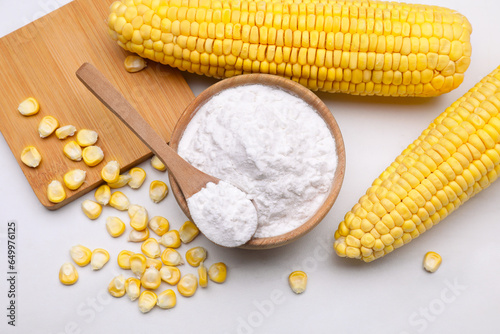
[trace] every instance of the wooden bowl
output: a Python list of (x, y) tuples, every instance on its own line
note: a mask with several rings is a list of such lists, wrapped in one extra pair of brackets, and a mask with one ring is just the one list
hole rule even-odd
[[(333, 205), (341, 188), (345, 171), (345, 149), (342, 135), (337, 123), (327, 106), (312, 92), (294, 81), (282, 77), (265, 74), (249, 74), (237, 76), (223, 80), (211, 86), (205, 90), (191, 102), (182, 114), (175, 127), (171, 137), (170, 146), (177, 151), (179, 143), (188, 124), (200, 107), (215, 95), (224, 90), (238, 86), (253, 84), (265, 85), (280, 88), (300, 98), (310, 105), (323, 119), (326, 123), (332, 134), (336, 143), (336, 151), (338, 162), (330, 192), (322, 206), (318, 210), (310, 219), (300, 226), (293, 230), (284, 234), (272, 237), (262, 238), (254, 238), (239, 248), (250, 249), (268, 249), (282, 246), (296, 240), (307, 233), (319, 223), (329, 211)], [(185, 198), (179, 188), (174, 178), (169, 173), (169, 179), (172, 191), (179, 205), (185, 214), (190, 218), (190, 213)]]

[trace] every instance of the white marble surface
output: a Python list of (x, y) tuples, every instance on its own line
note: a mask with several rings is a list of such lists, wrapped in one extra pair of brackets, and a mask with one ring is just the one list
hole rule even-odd
[[(172, 310), (155, 309), (145, 316), (138, 311), (136, 303), (110, 297), (106, 291), (107, 284), (116, 273), (121, 271), (116, 264), (116, 256), (121, 249), (139, 250), (139, 245), (125, 243), (125, 236), (112, 240), (104, 226), (106, 216), (117, 215), (117, 211), (107, 207), (98, 221), (90, 221), (80, 212), (81, 199), (55, 212), (47, 211), (37, 200), (4, 140), (0, 137), (0, 267), (0, 333), (142, 333), (146, 332), (193, 333), (430, 333), (498, 333), (497, 318), (500, 307), (498, 276), (500, 272), (500, 183), (495, 184), (472, 199), (433, 230), (387, 257), (370, 264), (337, 258), (332, 252), (332, 235), (343, 216), (356, 202), (377, 175), (442, 111), (500, 63), (500, 21), (498, 17), (500, 2), (492, 0), (423, 0), (419, 2), (454, 8), (467, 16), (473, 27), (473, 56), (463, 84), (453, 92), (437, 98), (419, 99), (363, 98), (343, 95), (319, 94), (331, 109), (343, 132), (347, 155), (347, 166), (344, 184), (337, 201), (330, 213), (318, 227), (299, 241), (278, 249), (259, 252), (221, 249), (200, 235), (193, 244), (206, 246), (209, 253), (208, 263), (223, 261), (229, 265), (229, 277), (224, 285), (211, 284), (191, 298), (178, 297), (178, 305)], [(113, 260), (98, 272), (91, 272), (89, 267), (79, 269), (80, 279), (76, 286), (62, 287), (57, 278), (60, 265), (69, 259), (68, 249), (78, 242), (92, 248), (103, 247), (110, 251)], [(34, 0), (12, 1), (2, 0), (0, 4), (0, 37), (68, 2), (64, 0)], [(17, 284), (17, 320), (15, 329), (7, 325), (7, 265), (6, 232), (9, 219), (17, 222), (18, 279)], [(138, 191), (124, 190), (133, 202), (144, 204), (152, 215), (163, 215), (170, 220), (172, 228), (179, 228), (185, 218), (171, 194), (158, 206), (149, 201), (147, 185)], [(294, 269), (303, 269), (310, 275), (307, 292), (297, 297), (287, 287), (286, 276)], [(427, 274), (421, 267), (422, 256), (429, 250), (437, 251), (443, 256), (443, 266), (434, 274)], [(186, 74), (189, 85), (197, 95), (216, 80)], [(149, 181), (156, 179), (168, 180), (165, 174), (156, 171), (144, 162)], [(196, 272), (184, 264), (182, 272)], [(182, 253), (190, 247), (183, 245)]]

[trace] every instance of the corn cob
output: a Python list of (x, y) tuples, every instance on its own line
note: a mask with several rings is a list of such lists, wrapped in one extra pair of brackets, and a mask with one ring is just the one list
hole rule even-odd
[(496, 180), (500, 171), (500, 67), (498, 67), (442, 113), (429, 126), (373, 183), (366, 193), (344, 218), (335, 234), (334, 248), (339, 256), (361, 259), (367, 263), (387, 254), (409, 242), (437, 224), (463, 203)]
[(448, 92), (459, 86), (470, 61), (471, 49), (470, 40), (471, 26), (464, 16), (447, 8), (379, 1), (291, 0), (236, 1), (224, 0), (121, 0), (111, 4), (108, 22), (110, 35), (123, 48), (146, 58), (190, 72), (220, 78), (249, 73), (268, 73), (290, 78), (313, 90), (348, 93), (358, 95), (411, 96), (433, 96)]

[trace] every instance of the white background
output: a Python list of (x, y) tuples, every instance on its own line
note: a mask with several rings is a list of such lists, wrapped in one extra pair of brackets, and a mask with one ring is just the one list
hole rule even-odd
[[(107, 284), (117, 272), (122, 272), (116, 263), (116, 256), (121, 249), (139, 250), (139, 245), (125, 242), (125, 236), (113, 240), (104, 229), (105, 218), (110, 215), (126, 216), (108, 207), (97, 221), (90, 221), (80, 211), (80, 199), (55, 212), (48, 211), (39, 203), (4, 140), (0, 140), (0, 333), (109, 333), (113, 332), (230, 333), (496, 333), (500, 308), (500, 285), (497, 280), (500, 269), (500, 181), (472, 199), (438, 226), (403, 248), (370, 264), (339, 258), (332, 251), (333, 234), (338, 224), (375, 178), (440, 113), (500, 63), (500, 2), (492, 0), (423, 0), (419, 2), (453, 8), (467, 16), (473, 27), (472, 43), (473, 49), (472, 62), (460, 87), (444, 96), (430, 99), (357, 97), (337, 94), (317, 94), (329, 107), (340, 125), (345, 141), (347, 160), (345, 180), (338, 199), (330, 213), (316, 229), (295, 243), (275, 250), (261, 251), (228, 250), (217, 247), (200, 235), (191, 245), (181, 247), (182, 254), (193, 244), (206, 246), (209, 253), (208, 264), (223, 260), (229, 267), (228, 281), (221, 286), (213, 283), (190, 298), (178, 297), (178, 305), (172, 310), (155, 309), (148, 314), (140, 314), (136, 302), (110, 297), (106, 291)], [(68, 0), (31, 0), (15, 1), (1, 0), (0, 5), (0, 37), (65, 4)], [(89, 267), (79, 268), (80, 278), (76, 285), (68, 287), (59, 284), (58, 271), (62, 263), (70, 260), (68, 251), (71, 246), (80, 243), (92, 248), (107, 248), (113, 259), (100, 271), (93, 273)], [(6, 245), (6, 224), (11, 218), (18, 222), (18, 240), (17, 327), (13, 329), (7, 325)], [(155, 179), (167, 180), (167, 174), (153, 170), (147, 162), (139, 166), (148, 172), (147, 183), (138, 191), (124, 190), (134, 203), (144, 204), (152, 215), (162, 215), (169, 219), (172, 228), (179, 228), (185, 218), (171, 194), (161, 204), (155, 205), (148, 198), (147, 184)], [(286, 277), (293, 269), (303, 269), (310, 275), (307, 291), (302, 295), (294, 295), (288, 287)], [(439, 252), (444, 259), (441, 268), (434, 274), (425, 273), (421, 265), (423, 255), (430, 250)], [(184, 76), (197, 95), (216, 80), (192, 75)], [(195, 272), (187, 264), (181, 268), (182, 273)]]

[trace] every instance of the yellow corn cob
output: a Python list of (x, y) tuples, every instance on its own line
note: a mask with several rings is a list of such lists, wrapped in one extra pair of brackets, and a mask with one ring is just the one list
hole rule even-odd
[(406, 244), (438, 223), (463, 203), (497, 179), (500, 169), (500, 66), (439, 115), (430, 125), (373, 183), (366, 193), (344, 218), (335, 234), (334, 248), (339, 256), (362, 259), (365, 263), (379, 258)]
[(447, 8), (379, 1), (289, 0), (238, 1), (222, 0), (185, 1), (177, 0), (120, 0), (111, 5), (108, 20), (110, 36), (123, 48), (149, 59), (194, 73), (221, 78), (247, 73), (268, 73), (290, 78), (313, 90), (348, 93), (358, 95), (409, 96), (433, 96), (448, 92), (459, 86), (470, 62), (471, 48), (470, 41), (471, 25), (464, 16)]

